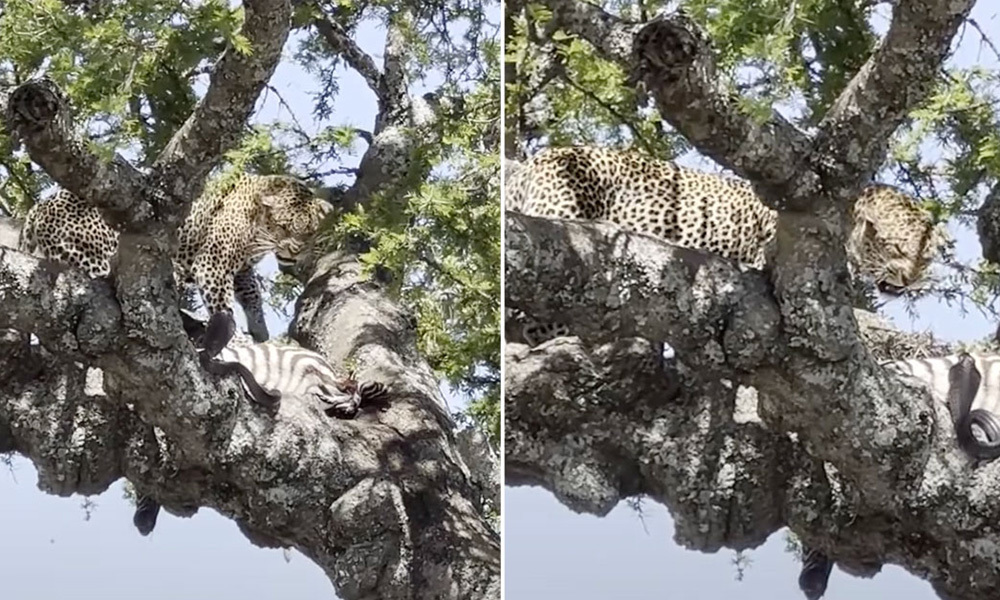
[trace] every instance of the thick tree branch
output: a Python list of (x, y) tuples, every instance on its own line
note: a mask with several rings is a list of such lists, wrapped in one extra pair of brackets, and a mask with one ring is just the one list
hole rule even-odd
[[(802, 158), (808, 154), (810, 140), (776, 111), (763, 123), (755, 122), (739, 106), (737, 96), (727, 88), (716, 72), (715, 58), (709, 41), (703, 32), (682, 12), (655, 19), (644, 26), (625, 22), (590, 4), (576, 0), (546, 0), (545, 4), (553, 10), (564, 29), (588, 41), (603, 57), (620, 65), (653, 96), (664, 119), (682, 134), (703, 153), (736, 173), (761, 185), (782, 187), (796, 177)], [(775, 208), (780, 204), (769, 195), (763, 199)]]
[[(506, 307), (521, 310), (544, 322), (568, 320), (573, 323), (573, 334), (591, 340), (638, 336), (653, 340), (671, 340), (677, 351), (695, 351), (710, 346), (748, 369), (764, 362), (779, 339), (778, 314), (764, 278), (758, 273), (743, 276), (733, 263), (699, 252), (664, 244), (650, 236), (630, 235), (610, 225), (590, 225), (557, 222), (507, 212), (506, 217)], [(684, 306), (687, 320), (675, 320), (677, 306)], [(576, 273), (583, 281), (566, 281), (564, 273)], [(547, 294), (537, 294), (538, 289), (547, 289)], [(602, 308), (593, 311), (595, 303)]]
[(406, 31), (411, 28), (415, 20), (415, 14), (410, 8), (394, 15), (388, 24), (384, 49), (382, 86), (380, 94), (380, 108), (374, 131), (376, 135), (385, 128), (400, 124), (414, 118), (415, 114), (411, 114), (412, 98), (409, 91), (410, 78), (406, 67), (409, 56), (409, 47)]
[(13, 90), (2, 106), (7, 127), (15, 139), (22, 141), (33, 161), (40, 165), (60, 186), (102, 208), (113, 221), (125, 224), (148, 224), (152, 214), (150, 206), (141, 202), (145, 179), (129, 162), (117, 155), (110, 164), (88, 149), (75, 129), (72, 110), (64, 93), (48, 77), (24, 83)]
[(83, 355), (93, 356), (110, 350), (124, 341), (120, 323), (120, 309), (107, 282), (91, 280), (77, 270), (60, 268), (56, 265), (42, 265), (38, 259), (11, 249), (0, 247), (0, 324), (0, 330), (11, 329), (34, 333), (46, 346), (79, 358)]
[[(429, 366), (417, 355), (412, 317), (384, 298), (375, 282), (365, 282), (357, 256), (347, 251), (327, 255), (311, 265), (312, 257), (299, 264), (299, 274), (308, 274), (304, 293), (297, 304), (290, 334), (302, 343), (325, 354), (334, 364), (353, 363), (359, 378), (392, 382), (392, 409), (378, 415), (379, 426), (398, 439), (387, 440), (378, 454), (382, 479), (352, 497), (347, 515), (357, 524), (347, 531), (349, 568), (321, 562), (335, 581), (345, 581), (344, 591), (371, 574), (370, 564), (382, 564), (383, 575), (378, 592), (369, 597), (402, 597), (405, 590), (417, 597), (499, 598), (499, 540), (477, 508), (480, 497), (496, 498), (496, 488), (488, 489), (478, 469), (471, 471), (462, 462), (463, 443), (455, 439), (454, 425)], [(370, 202), (373, 195), (395, 192), (401, 197), (419, 181), (424, 167), (416, 162), (419, 147), (434, 140), (427, 135), (435, 120), (425, 99), (411, 97), (405, 65), (406, 45), (403, 30), (412, 17), (407, 10), (395, 14), (387, 32), (380, 103), (372, 140), (360, 163), (357, 179), (345, 194), (344, 209)], [(375, 535), (398, 537), (394, 547), (371, 543)]]
[[(998, 541), (986, 523), (1000, 516), (1000, 502), (984, 502), (979, 494), (1000, 469), (999, 463), (972, 472), (956, 443), (947, 409), (929, 400), (924, 389), (906, 386), (858, 359), (846, 384), (837, 369), (811, 366), (798, 358), (794, 339), (782, 336), (777, 321), (778, 308), (759, 273), (742, 273), (722, 259), (675, 249), (659, 241), (597, 225), (558, 222), (508, 214), (507, 305), (544, 321), (556, 316), (581, 338), (559, 338), (533, 349), (510, 343), (506, 351), (506, 460), (509, 482), (543, 485), (573, 509), (603, 514), (623, 497), (643, 493), (667, 505), (678, 523), (678, 542), (704, 551), (755, 546), (784, 524), (856, 573), (887, 562), (901, 565), (955, 597), (984, 597), (1000, 591), (992, 557), (977, 553), (978, 546)], [(880, 357), (899, 355), (898, 342), (885, 347), (886, 325), (866, 319), (863, 334)], [(677, 363), (663, 360), (660, 340), (676, 350)], [(602, 333), (619, 329), (617, 337)], [(910, 348), (927, 342), (912, 340)]]
[(403, 190), (413, 186), (424, 170), (415, 164), (415, 152), (422, 144), (431, 143), (438, 136), (429, 136), (438, 118), (434, 109), (426, 99), (410, 96), (409, 79), (406, 69), (407, 44), (403, 31), (414, 17), (408, 9), (397, 12), (387, 27), (379, 107), (371, 142), (359, 165), (357, 179), (344, 195), (343, 204), (345, 210), (349, 210), (357, 204), (367, 202), (377, 193), (386, 193), (391, 189)]
[[(456, 573), (457, 597), (479, 598), (499, 593), (499, 539), (469, 502), (478, 488), (475, 480), (463, 463), (453, 437), (454, 424), (438, 389), (434, 374), (416, 352), (415, 328), (409, 315), (386, 300), (373, 283), (361, 284), (361, 266), (357, 258), (348, 254), (334, 255), (321, 259), (317, 273), (307, 284), (289, 331), (294, 338), (341, 364), (346, 360), (354, 364), (359, 378), (392, 382), (393, 409), (379, 415), (378, 424), (388, 435), (379, 454), (389, 479), (407, 484), (397, 488), (403, 513), (393, 516), (392, 527), (406, 533), (407, 552), (398, 557), (412, 581), (433, 580), (448, 572)], [(361, 543), (364, 538), (358, 538), (357, 552), (368, 552)], [(446, 516), (448, 526), (430, 515)], [(362, 506), (358, 506), (359, 517), (368, 519)], [(336, 301), (336, 312), (323, 308)], [(386, 569), (398, 567), (390, 562)], [(428, 471), (422, 465), (435, 466)]]
[(484, 434), (476, 428), (472, 427), (459, 431), (455, 434), (458, 450), (470, 472), (472, 480), (485, 500), (489, 501), (492, 506), (499, 510), (501, 485), (500, 460), (498, 454)]
[(821, 190), (835, 187), (834, 195), (844, 206), (872, 176), (883, 158), (888, 140), (910, 109), (926, 98), (959, 24), (969, 12), (975, 0), (920, 0), (896, 4), (889, 33), (863, 68), (850, 83), (820, 125), (816, 138), (810, 139), (775, 111), (761, 124), (740, 108), (738, 98), (717, 75), (713, 50), (703, 31), (681, 12), (659, 17), (639, 28), (580, 0), (545, 0), (565, 29), (589, 41), (604, 57), (620, 65), (654, 97), (664, 119), (687, 138), (700, 152), (752, 182), (770, 207), (805, 211), (823, 205)]
[[(13, 438), (12, 446), (37, 465), (41, 490), (59, 495), (100, 493), (121, 476), (126, 476), (144, 493), (153, 493), (171, 512), (185, 517), (205, 505), (233, 518), (251, 541), (298, 548), (327, 571), (341, 597), (499, 598), (499, 544), (468, 500), (468, 474), (433, 417), (427, 418), (405, 399), (381, 415), (369, 414), (352, 421), (328, 419), (319, 406), (288, 401), (274, 418), (252, 410), (233, 392), (228, 399), (244, 407), (207, 455), (192, 460), (184, 445), (148, 427), (134, 412), (102, 395), (99, 372), (44, 358), (36, 346), (34, 359), (44, 364), (42, 374), (29, 382), (3, 386), (0, 397), (0, 443)], [(437, 388), (419, 388), (414, 394), (426, 394)], [(395, 464), (396, 471), (381, 468)]]
[(203, 372), (183, 331), (178, 311), (163, 299), (171, 297), (164, 289), (169, 276), (169, 264), (163, 266), (156, 256), (139, 250), (125, 251), (120, 258), (120, 281), (114, 291), (104, 280), (90, 280), (77, 270), (41, 261), (17, 251), (0, 247), (0, 303), (4, 308), (0, 317), (0, 328), (34, 333), (48, 351), (58, 353), (61, 360), (83, 361), (100, 367), (104, 373), (105, 389), (114, 400), (136, 403), (136, 409), (147, 422), (158, 426), (181, 443), (195, 456), (204, 455), (235, 414), (237, 407), (228, 399), (219, 395), (211, 381)]
[[(717, 361), (724, 360), (744, 371), (761, 374), (772, 394), (761, 401), (766, 411), (774, 403), (773, 426), (795, 432), (816, 443), (815, 455), (835, 463), (840, 470), (863, 482), (867, 494), (892, 496), (920, 475), (911, 468), (888, 468), (872, 464), (871, 456), (891, 456), (903, 437), (917, 446), (927, 442), (926, 404), (914, 397), (897, 396), (891, 404), (899, 437), (860, 435), (872, 426), (866, 415), (888, 410), (872, 390), (884, 390), (887, 384), (856, 344), (854, 314), (833, 314), (806, 335), (782, 330), (781, 322), (788, 322), (760, 274), (742, 276), (733, 264), (703, 253), (675, 248), (650, 237), (628, 234), (612, 227), (566, 224), (508, 213), (506, 218), (507, 246), (507, 305), (544, 322), (557, 320), (571, 323), (574, 334), (591, 341), (633, 336), (666, 341), (693, 367), (717, 374)], [(854, 354), (855, 365), (844, 361), (844, 356), (832, 367), (809, 356), (798, 357), (805, 340), (821, 339), (827, 347)], [(829, 400), (828, 391), (837, 389), (838, 399)], [(774, 370), (779, 358), (788, 369)], [(812, 258), (812, 249), (803, 249), (804, 256)]]
[(975, 0), (912, 0), (894, 4), (890, 28), (876, 50), (839, 96), (818, 126), (815, 147), (829, 162), (836, 164), (836, 175), (844, 179), (864, 182), (870, 179), (885, 157), (889, 139), (910, 111), (924, 101), (932, 89), (956, 32), (975, 4)]
[[(93, 364), (102, 368), (106, 392), (117, 401), (137, 397), (136, 410), (146, 422), (159, 427), (194, 457), (207, 457), (218, 437), (229, 431), (239, 412), (230, 400), (220, 396), (203, 372), (181, 327), (169, 258), (173, 244), (172, 233), (186, 212), (183, 208), (200, 190), (205, 177), (225, 152), (237, 142), (260, 91), (274, 71), (289, 30), (290, 8), (287, 0), (247, 0), (241, 35), (249, 41), (250, 51), (245, 54), (230, 46), (215, 66), (207, 93), (155, 163), (150, 183), (138, 189), (123, 187), (121, 174), (107, 176), (116, 191), (135, 204), (143, 198), (156, 206), (156, 218), (149, 229), (127, 230), (120, 239), (115, 268), (115, 294), (120, 311), (120, 324), (125, 333), (117, 349), (95, 355)], [(18, 92), (12, 93), (9, 104), (19, 117), (42, 115), (31, 122), (41, 124), (32, 128), (20, 127), (19, 132), (31, 151), (32, 143), (43, 149), (52, 139), (43, 135), (50, 130), (68, 132), (68, 110), (54, 86), (38, 105), (49, 109), (18, 110)], [(88, 155), (61, 154), (59, 160), (69, 162), (43, 166), (47, 169), (76, 170), (75, 161), (90, 161)]]
[[(208, 94), (156, 163), (148, 189), (132, 190), (133, 199), (154, 197), (158, 210), (151, 229), (131, 228), (121, 236), (112, 287), (48, 265), (13, 250), (0, 249), (0, 328), (36, 332), (43, 346), (30, 347), (19, 332), (2, 332), (0, 347), (0, 450), (16, 449), (37, 464), (44, 490), (59, 494), (100, 492), (122, 475), (177, 515), (189, 515), (204, 505), (232, 518), (252, 543), (271, 547), (296, 546), (325, 570), (342, 598), (499, 598), (499, 539), (482, 513), (483, 477), (467, 469), (434, 375), (416, 351), (411, 320), (373, 284), (362, 281), (357, 257), (337, 254), (315, 262), (292, 329), (296, 338), (325, 353), (341, 371), (349, 358), (360, 376), (389, 384), (392, 404), (385, 412), (369, 412), (353, 421), (330, 420), (319, 407), (293, 400), (283, 402), (277, 415), (264, 414), (246, 401), (234, 377), (218, 381), (204, 373), (181, 326), (171, 274), (171, 229), (181, 212), (159, 201), (161, 192), (178, 208), (195, 194), (218, 155), (234, 142), (260, 90), (273, 70), (287, 33), (287, 2), (248, 1), (243, 33), (254, 49), (248, 57), (229, 49), (216, 66)], [(386, 50), (387, 98), (353, 192), (361, 203), (373, 193), (406, 188), (421, 172), (414, 156), (434, 118), (425, 101), (408, 97), (402, 31), (389, 31)]]
[(290, 27), (290, 5), (288, 0), (245, 0), (244, 21), (240, 33), (251, 45), (246, 55), (230, 45), (215, 65), (208, 90), (191, 115), (153, 163), (153, 173), (150, 182), (123, 158), (117, 157), (110, 164), (89, 151), (73, 127), (72, 113), (64, 94), (48, 79), (32, 81), (15, 88), (7, 98), (5, 114), (8, 127), (25, 145), (32, 159), (40, 165), (63, 187), (103, 209), (110, 218), (137, 231), (144, 231), (155, 222), (165, 222), (171, 230), (176, 228), (186, 212), (182, 208), (201, 192), (205, 177), (218, 163), (224, 152), (234, 147), (242, 135), (248, 118), (261, 91), (276, 67)]
[[(275, 68), (288, 31), (289, 11), (287, 0), (249, 0), (245, 7), (245, 20), (240, 33), (250, 41), (250, 54), (242, 54), (230, 48), (217, 63), (207, 94), (157, 163), (159, 182), (139, 181), (135, 170), (121, 159), (107, 165), (87, 150), (71, 128), (72, 118), (65, 97), (52, 82), (45, 79), (20, 86), (9, 95), (6, 113), (13, 131), (23, 140), (30, 153), (61, 185), (106, 209), (112, 216), (126, 214), (126, 224), (150, 226), (128, 228), (121, 238), (115, 264), (114, 293), (98, 297), (91, 290), (102, 283), (82, 284), (79, 274), (38, 268), (38, 263), (15, 252), (5, 251), (4, 267), (13, 274), (4, 280), (4, 303), (20, 303), (11, 307), (11, 326), (37, 334), (49, 350), (72, 354), (82, 351), (103, 371), (106, 392), (114, 399), (139, 398), (136, 409), (148, 423), (159, 426), (194, 456), (204, 456), (218, 434), (225, 431), (237, 412), (231, 402), (220, 397), (203, 372), (181, 327), (169, 258), (172, 241), (170, 230), (179, 224), (182, 204), (198, 192), (205, 175), (239, 136), (260, 90)], [(36, 301), (45, 296), (44, 286), (54, 294), (52, 304), (65, 312), (66, 322), (53, 321), (50, 307)], [(105, 300), (97, 304), (100, 314), (80, 309), (80, 302), (91, 297)], [(176, 211), (159, 201), (172, 195)], [(108, 335), (117, 333), (117, 344), (109, 344)]]
[(1000, 265), (1000, 186), (995, 186), (988, 194), (978, 212), (977, 221), (977, 231), (981, 245), (983, 258)]
[[(850, 474), (868, 495), (892, 494), (895, 487), (909, 485), (916, 471), (864, 464), (863, 457), (884, 456), (899, 439), (909, 440), (923, 433), (924, 408), (900, 404), (893, 407), (900, 418), (895, 439), (859, 435), (870, 430), (861, 416), (881, 407), (872, 401), (871, 389), (884, 389), (885, 381), (868, 380), (874, 369), (859, 338), (851, 307), (843, 239), (850, 202), (865, 182), (861, 172), (845, 173), (830, 169), (831, 158), (804, 145), (807, 139), (775, 116), (761, 127), (737, 113), (735, 98), (727, 99), (718, 89), (711, 48), (700, 30), (681, 13), (655, 19), (636, 35), (632, 62), (622, 66), (637, 73), (657, 99), (662, 113), (678, 127), (699, 150), (748, 177), (767, 204), (810, 213), (784, 212), (779, 216), (775, 257), (770, 266), (784, 341), (797, 357), (789, 362), (787, 376), (773, 379), (798, 392), (791, 395), (779, 425), (804, 436), (819, 457), (832, 459), (831, 447), (853, 447), (852, 467), (838, 462), (836, 467)], [(928, 12), (922, 20), (896, 14), (898, 21), (889, 29), (901, 28), (916, 40), (944, 34), (954, 14), (947, 1), (909, 3), (922, 6)], [(813, 428), (811, 419), (830, 408), (824, 394), (837, 389), (843, 412), (831, 431)], [(944, 55), (930, 54), (937, 62), (910, 73), (912, 77), (933, 77)], [(822, 393), (814, 387), (818, 373), (826, 373), (829, 389)], [(897, 84), (923, 89), (929, 82), (896, 78)], [(898, 89), (908, 104), (920, 96)], [(876, 166), (872, 154), (866, 171), (870, 177)], [(969, 3), (960, 2), (954, 6), (965, 11)]]
[(200, 193), (206, 176), (218, 163), (224, 152), (234, 147), (241, 137), (256, 100), (277, 66), (291, 24), (291, 6), (288, 0), (244, 0), (244, 22), (239, 32), (249, 43), (251, 50), (245, 54), (232, 46), (228, 47), (214, 66), (208, 89), (189, 118), (175, 134), (152, 166), (161, 184), (175, 202), (188, 202)]
[[(122, 475), (177, 515), (190, 515), (200, 506), (209, 506), (234, 519), (253, 543), (297, 547), (326, 570), (342, 597), (499, 598), (499, 541), (479, 509), (480, 488), (462, 460), (433, 374), (416, 352), (410, 319), (372, 285), (359, 282), (360, 265), (351, 257), (325, 259), (304, 293), (292, 334), (342, 365), (347, 358), (356, 363), (359, 377), (391, 383), (392, 405), (386, 412), (366, 414), (353, 422), (328, 419), (319, 406), (291, 399), (283, 402), (277, 415), (264, 414), (248, 403), (235, 381), (205, 382), (198, 365), (185, 362), (187, 339), (137, 342), (130, 324), (154, 317), (139, 305), (120, 312), (106, 283), (87, 280), (75, 271), (41, 268), (37, 260), (12, 250), (0, 249), (0, 329), (35, 331), (45, 346), (26, 347), (18, 335), (0, 340), (0, 448), (22, 452), (39, 468), (41, 489), (59, 495), (100, 493)], [(77, 358), (98, 365), (101, 370), (76, 366)]]
[(339, 54), (345, 62), (359, 74), (365, 81), (370, 89), (380, 98), (383, 91), (383, 75), (373, 59), (357, 45), (348, 32), (343, 29), (337, 22), (328, 16), (324, 16), (313, 19), (313, 24), (333, 52)]
[[(774, 110), (764, 122), (753, 120), (739, 104), (738, 97), (726, 84), (716, 71), (715, 58), (710, 42), (704, 32), (681, 12), (652, 20), (634, 38), (633, 53), (629, 61), (623, 64), (654, 98), (663, 118), (704, 154), (743, 177), (761, 186), (780, 189), (800, 175), (802, 157), (808, 157), (810, 142), (808, 137)], [(765, 201), (781, 196), (768, 194)], [(773, 207), (782, 208), (774, 199)]]
[[(870, 179), (900, 118), (926, 96), (959, 21), (972, 6), (972, 1), (918, 0), (897, 3), (888, 38), (849, 86), (812, 141), (775, 113), (763, 125), (740, 113), (738, 100), (718, 79), (711, 47), (703, 33), (683, 13), (658, 18), (638, 31), (573, 0), (546, 0), (567, 30), (582, 37), (644, 84), (662, 113), (698, 150), (749, 179), (767, 204), (780, 210), (776, 249), (768, 274), (773, 288), (710, 257), (696, 261), (621, 232), (507, 216), (508, 248), (507, 296), (509, 305), (545, 322), (558, 316), (586, 345), (558, 348), (558, 340), (509, 359), (507, 374), (507, 459), (551, 489), (570, 490), (599, 510), (620, 495), (642, 490), (663, 501), (678, 515), (679, 530), (709, 533), (681, 541), (707, 550), (720, 543), (741, 548), (783, 520), (810, 544), (858, 571), (889, 560), (931, 580), (938, 591), (952, 597), (982, 598), (1000, 592), (1000, 577), (995, 577), (995, 559), (976, 549), (997, 542), (983, 526), (996, 516), (1000, 503), (983, 504), (976, 491), (1000, 465), (970, 473), (957, 447), (947, 410), (927, 399), (927, 393), (890, 378), (874, 364), (851, 307), (844, 248), (847, 211), (862, 185)], [(679, 399), (661, 408), (658, 395), (642, 383), (628, 417), (613, 415), (616, 368), (608, 358), (621, 349), (591, 345), (634, 336), (671, 345), (677, 351)], [(633, 52), (626, 56), (617, 37), (632, 32)], [(551, 423), (573, 422), (575, 435), (555, 430)], [(687, 276), (678, 262), (713, 276)], [(757, 390), (752, 412), (741, 388)], [(748, 411), (760, 417), (764, 429), (749, 427)], [(797, 446), (788, 448), (788, 433), (797, 434)], [(634, 351), (622, 353), (624, 361), (638, 361)], [(789, 454), (802, 458), (799, 464), (786, 464)], [(596, 488), (596, 494), (579, 493), (581, 486)], [(558, 365), (574, 366), (572, 379)], [(576, 402), (594, 397), (584, 410)]]

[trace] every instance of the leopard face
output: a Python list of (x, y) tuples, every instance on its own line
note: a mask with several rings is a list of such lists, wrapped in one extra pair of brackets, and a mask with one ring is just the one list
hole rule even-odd
[(317, 232), (321, 223), (333, 207), (328, 202), (318, 199), (306, 185), (299, 181), (289, 177), (274, 177), (261, 185), (267, 186), (261, 192), (261, 201), (265, 208), (261, 226), (258, 230), (260, 245), (270, 244), (280, 266), (289, 266), (294, 264), (305, 247)]
[(928, 278), (929, 268), (935, 257), (952, 241), (944, 223), (934, 223), (929, 213), (915, 202), (913, 198), (890, 186), (875, 184), (865, 189), (856, 201), (854, 212), (853, 227), (848, 243), (849, 256), (860, 272), (872, 278), (882, 293), (897, 295), (909, 289), (919, 288)]

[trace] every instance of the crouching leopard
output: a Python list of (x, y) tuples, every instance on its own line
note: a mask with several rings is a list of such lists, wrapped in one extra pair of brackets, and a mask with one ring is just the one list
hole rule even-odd
[[(319, 198), (301, 181), (289, 176), (244, 174), (231, 186), (203, 195), (194, 201), (187, 218), (178, 231), (179, 248), (173, 260), (174, 277), (178, 287), (194, 284), (198, 287), (212, 316), (225, 315), (231, 328), (231, 302), (234, 296), (246, 313), (249, 331), (256, 342), (268, 341), (269, 336), (264, 319), (262, 297), (252, 269), (268, 251), (274, 251), (280, 264), (293, 263), (333, 206)], [(105, 277), (110, 274), (112, 258), (118, 247), (119, 231), (105, 221), (99, 209), (63, 189), (50, 199), (36, 204), (27, 213), (21, 236), (21, 249), (44, 258), (83, 269), (91, 278)], [(205, 346), (220, 346), (209, 351), (214, 356), (230, 337), (220, 339), (216, 339)]]
[[(707, 251), (761, 270), (775, 235), (777, 214), (759, 199), (748, 182), (683, 167), (629, 150), (592, 147), (562, 147), (543, 150), (523, 164), (509, 169), (505, 175), (505, 201), (507, 210), (549, 218), (609, 221), (631, 231), (650, 234), (683, 247)], [(910, 197), (888, 185), (876, 184), (867, 187), (856, 201), (847, 252), (856, 274), (872, 278), (881, 292), (895, 296), (925, 279), (933, 257), (950, 241), (943, 224), (934, 224), (930, 214)], [(569, 333), (564, 325), (528, 322), (520, 330), (530, 346)]]

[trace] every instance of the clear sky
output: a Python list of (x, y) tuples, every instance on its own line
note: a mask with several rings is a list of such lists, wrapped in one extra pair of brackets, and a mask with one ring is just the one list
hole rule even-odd
[[(747, 553), (753, 562), (745, 571), (743, 582), (737, 581), (732, 550), (709, 554), (685, 550), (673, 542), (673, 523), (665, 507), (647, 500), (643, 506), (643, 520), (623, 502), (605, 518), (572, 513), (544, 489), (532, 487), (504, 488), (505, 593), (510, 600), (525, 600), (635, 598), (701, 600), (803, 600), (797, 581), (800, 565), (785, 549), (785, 530), (775, 533), (764, 545)], [(934, 599), (930, 585), (895, 566), (887, 566), (871, 580), (854, 578), (834, 568), (824, 600), (880, 600), (888, 598)], [(911, 320), (898, 300), (885, 308), (898, 327), (920, 331), (931, 330), (940, 338), (953, 341), (978, 339), (993, 332), (996, 326), (977, 313), (961, 314), (959, 310), (930, 299), (918, 303), (919, 318)], [(963, 66), (978, 64), (994, 70), (1000, 66), (989, 50), (980, 47), (978, 34), (969, 28), (953, 60)], [(980, 1), (972, 15), (994, 40), (1000, 33), (995, 2)], [(980, 258), (981, 250), (977, 239), (969, 229), (956, 230), (959, 258)], [(686, 164), (707, 168), (705, 161), (686, 156)], [(877, 18), (876, 25), (884, 29), (888, 21)]]
[[(136, 599), (166, 600), (207, 598), (253, 600), (336, 598), (331, 584), (320, 568), (294, 550), (288, 563), (282, 551), (254, 548), (230, 521), (208, 508), (189, 519), (180, 519), (161, 511), (155, 531), (147, 538), (138, 535), (132, 524), (133, 507), (123, 496), (121, 480), (100, 496), (89, 499), (96, 503), (88, 520), (82, 505), (84, 497), (60, 498), (41, 493), (36, 487), (37, 475), (30, 462), (17, 456), (10, 471), (0, 464), (0, 568), (0, 596), (17, 600), (49, 600), (60, 597), (88, 600)], [(271, 82), (294, 111), (300, 123), (312, 133), (321, 127), (312, 117), (314, 78), (288, 60), (297, 46), (291, 41), (285, 48), (285, 56)], [(334, 122), (372, 130), (377, 107), (375, 96), (355, 72), (339, 68), (340, 93), (334, 106)], [(357, 41), (381, 66), (384, 31), (370, 23), (362, 26)], [(288, 116), (274, 93), (264, 91), (255, 120), (263, 123)], [(272, 337), (286, 332), (288, 320), (270, 310), (267, 319)], [(356, 166), (366, 146), (361, 141), (342, 166)], [(466, 399), (447, 392), (445, 397), (452, 411), (463, 409)], [(272, 275), (277, 268), (273, 258), (269, 256), (262, 265), (262, 272)]]

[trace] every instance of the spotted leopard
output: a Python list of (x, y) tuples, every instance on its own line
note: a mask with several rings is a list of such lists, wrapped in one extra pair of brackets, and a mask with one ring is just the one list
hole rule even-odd
[[(318, 197), (301, 181), (289, 176), (244, 174), (233, 185), (197, 198), (178, 232), (179, 247), (174, 260), (174, 276), (178, 286), (195, 284), (201, 292), (210, 313), (231, 312), (230, 303), (234, 296), (246, 313), (249, 331), (256, 342), (268, 340), (260, 290), (253, 272), (254, 267), (265, 254), (273, 251), (281, 265), (293, 263), (332, 206)], [(98, 209), (64, 189), (48, 200), (36, 204), (27, 213), (21, 236), (21, 249), (47, 259), (80, 268), (94, 279), (110, 275), (112, 259), (118, 247), (119, 231), (106, 221)]]
[[(593, 147), (562, 147), (545, 149), (521, 165), (510, 165), (505, 175), (505, 200), (507, 210), (541, 217), (611, 222), (634, 232), (650, 234), (680, 246), (708, 251), (758, 269), (764, 268), (775, 234), (777, 214), (759, 199), (748, 182), (679, 166), (635, 151)], [(929, 213), (909, 196), (888, 185), (876, 184), (867, 187), (856, 201), (853, 216), (854, 226), (848, 241), (848, 256), (856, 273), (873, 279), (878, 288), (886, 294), (899, 294), (925, 280), (932, 259), (950, 239), (943, 225), (934, 223)], [(532, 323), (521, 329), (527, 343), (532, 344), (568, 333), (563, 325)]]

